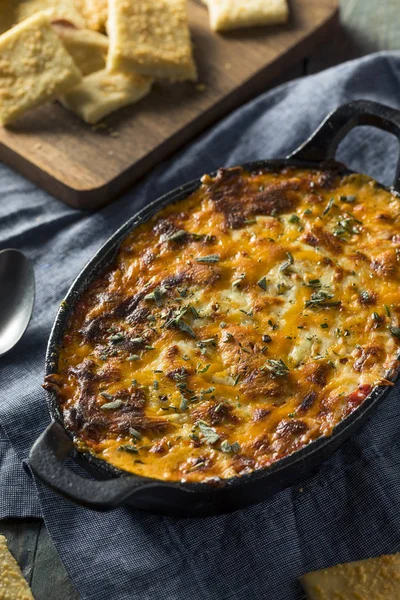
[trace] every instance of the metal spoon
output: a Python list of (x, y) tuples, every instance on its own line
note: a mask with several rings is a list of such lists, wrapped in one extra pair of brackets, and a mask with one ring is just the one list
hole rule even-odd
[(21, 252), (15, 249), (5, 249), (0, 252), (0, 356), (11, 350), (20, 339), (25, 331), (30, 320), (33, 308), (35, 296), (35, 282), (33, 266), (30, 260), (25, 257)]

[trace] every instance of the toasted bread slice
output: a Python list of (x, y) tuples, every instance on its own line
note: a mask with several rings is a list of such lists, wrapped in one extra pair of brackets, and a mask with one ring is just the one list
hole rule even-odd
[(136, 72), (154, 78), (176, 80), (196, 80), (197, 76), (193, 55), (188, 24), (186, 0), (110, 0), (109, 9), (108, 31), (110, 43), (107, 65), (110, 71)]
[(61, 101), (64, 107), (74, 112), (89, 124), (94, 124), (119, 108), (135, 103), (143, 97), (150, 91), (152, 83), (152, 79), (136, 74), (111, 73), (106, 70), (102, 70), (85, 77), (81, 83), (62, 98)]
[(325, 569), (308, 573), (299, 579), (307, 595), (308, 600), (331, 600), (335, 599), (350, 600), (398, 600), (400, 596), (400, 554), (386, 555), (378, 557), (339, 565)]
[(281, 23), (286, 22), (288, 18), (288, 9), (287, 0), (205, 0), (209, 10), (211, 28), (216, 31), (222, 31), (246, 27), (250, 27)]
[(22, 575), (21, 571), (16, 561), (7, 548), (6, 539), (4, 536), (0, 535), (0, 600), (34, 600), (34, 599), (27, 582)]
[(8, 123), (24, 113), (29, 109), (54, 99), (63, 94), (80, 82), (81, 74), (70, 55), (65, 49), (61, 41), (53, 29), (47, 16), (43, 13), (38, 13), (14, 27), (0, 36), (0, 122), (4, 124)]
[(70, 54), (83, 75), (85, 76), (105, 68), (106, 58), (108, 50), (108, 38), (99, 32), (88, 29), (79, 29), (69, 26), (65, 21), (53, 22), (53, 27), (62, 41), (66, 49)]

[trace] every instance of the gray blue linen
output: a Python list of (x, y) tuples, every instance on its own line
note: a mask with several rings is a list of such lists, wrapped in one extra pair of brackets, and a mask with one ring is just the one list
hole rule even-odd
[[(36, 483), (42, 514), (62, 559), (83, 600), (229, 600), (298, 600), (303, 596), (295, 578), (308, 570), (400, 550), (400, 394), (397, 386), (361, 431), (344, 444), (320, 469), (301, 484), (284, 491), (264, 503), (227, 515), (199, 520), (168, 518), (125, 508), (101, 515), (72, 505)], [(1, 360), (0, 441), (0, 516), (38, 516), (39, 508), (31, 482), (17, 461), (27, 457), (31, 444), (49, 421), (41, 385), (46, 342), (56, 310), (74, 277), (109, 235), (140, 207), (179, 184), (221, 166), (288, 154), (313, 131), (328, 111), (342, 103), (360, 97), (400, 108), (400, 54), (384, 52), (336, 67), (317, 75), (292, 82), (262, 95), (218, 124), (215, 128), (158, 168), (117, 202), (95, 214), (87, 214), (68, 208), (0, 164), (0, 247), (17, 246), (34, 260), (37, 279), (37, 303), (30, 327), (19, 346)], [(390, 184), (398, 154), (397, 142), (391, 136), (366, 127), (351, 133), (340, 147), (339, 158), (355, 169), (364, 170), (383, 183)]]

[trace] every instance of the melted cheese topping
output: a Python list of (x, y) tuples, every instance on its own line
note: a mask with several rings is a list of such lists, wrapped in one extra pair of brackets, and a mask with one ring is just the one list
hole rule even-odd
[(59, 354), (58, 372), (48, 377), (45, 387), (57, 391), (66, 426), (74, 433), (77, 446), (126, 471), (166, 480), (204, 481), (235, 476), (267, 466), (323, 435), (329, 435), (334, 427), (363, 401), (374, 385), (388, 385), (396, 367), (399, 341), (399, 266), (400, 236), (399, 199), (365, 176), (287, 168), (249, 173), (239, 169), (221, 170), (215, 178), (204, 176), (201, 187), (185, 200), (166, 208), (126, 237), (111, 268), (88, 288), (77, 304)]

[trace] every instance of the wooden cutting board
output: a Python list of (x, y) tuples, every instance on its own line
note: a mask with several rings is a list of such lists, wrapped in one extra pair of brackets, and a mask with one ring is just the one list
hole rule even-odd
[(56, 103), (35, 109), (7, 129), (0, 127), (0, 159), (61, 200), (75, 207), (93, 209), (103, 206), (111, 201), (158, 162), (164, 159), (208, 126), (247, 100), (266, 89), (267, 83), (287, 68), (306, 57), (329, 36), (338, 23), (337, 0), (290, 0), (290, 20), (287, 25), (237, 31), (221, 35), (210, 31), (206, 6), (193, 0), (189, 0), (189, 17), (200, 83), (156, 84), (150, 95), (137, 104), (114, 113), (99, 126), (89, 126)]

